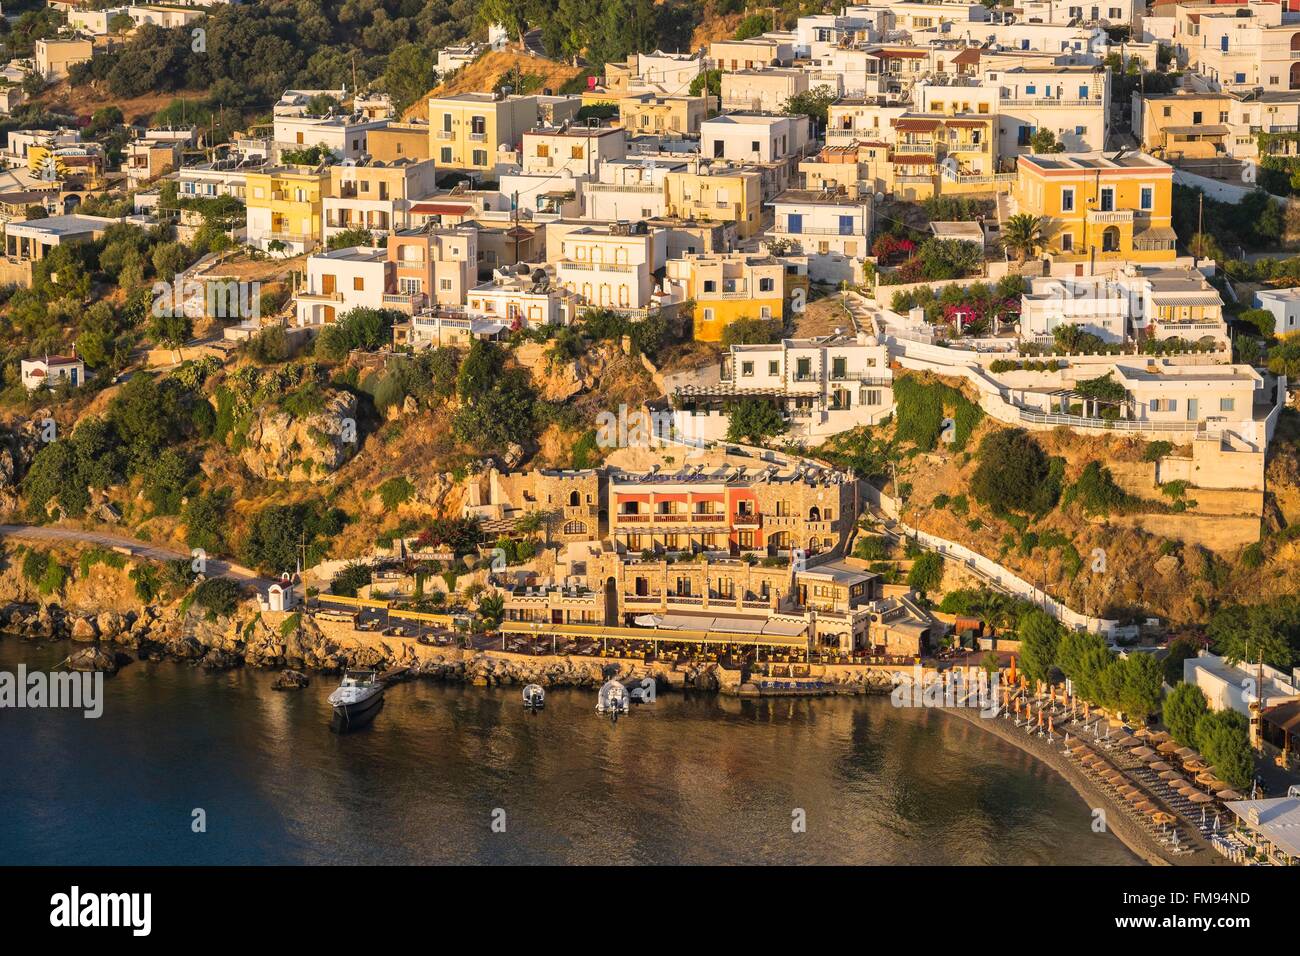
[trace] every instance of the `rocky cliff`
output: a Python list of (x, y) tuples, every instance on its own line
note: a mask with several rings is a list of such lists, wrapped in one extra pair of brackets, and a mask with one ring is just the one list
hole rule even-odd
[(281, 408), (269, 407), (258, 410), (249, 429), (241, 457), (245, 466), (257, 477), (275, 480), (317, 480), (333, 473), (353, 455), (358, 447), (356, 426), (357, 404), (355, 396), (345, 392), (331, 392), (320, 410), (306, 415), (295, 415)]

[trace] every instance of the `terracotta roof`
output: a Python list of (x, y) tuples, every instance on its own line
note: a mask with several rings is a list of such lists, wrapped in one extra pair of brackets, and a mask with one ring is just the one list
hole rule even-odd
[(925, 165), (933, 165), (936, 159), (932, 156), (923, 154), (897, 154), (891, 159), (895, 164)]
[(904, 132), (929, 132), (937, 129), (941, 126), (941, 121), (934, 119), (908, 118), (904, 117), (895, 120), (893, 125), (896, 130)]
[(957, 65), (975, 65), (979, 63), (981, 58), (981, 50), (976, 47), (967, 47), (960, 52), (953, 58), (952, 62)]

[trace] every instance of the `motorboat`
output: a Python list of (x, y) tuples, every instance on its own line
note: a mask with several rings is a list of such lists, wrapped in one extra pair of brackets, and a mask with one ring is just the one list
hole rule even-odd
[(339, 687), (330, 694), (328, 700), (333, 709), (332, 727), (337, 730), (350, 730), (369, 723), (382, 706), (385, 686), (376, 671), (370, 670), (345, 671)]
[(627, 688), (623, 683), (617, 680), (610, 680), (602, 686), (599, 692), (596, 710), (598, 714), (607, 715), (615, 722), (620, 715), (628, 713), (630, 706), (630, 700)]
[(523, 704), (525, 708), (531, 711), (541, 710), (545, 704), (545, 691), (540, 685), (533, 683), (524, 687), (522, 694)]

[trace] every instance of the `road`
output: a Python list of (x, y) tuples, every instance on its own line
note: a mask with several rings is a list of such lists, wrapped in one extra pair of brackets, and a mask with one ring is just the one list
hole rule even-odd
[[(97, 544), (103, 547), (128, 549), (132, 555), (161, 562), (175, 560), (179, 558), (191, 559), (190, 553), (119, 535), (67, 528), (21, 525), (0, 525), (0, 536), (31, 540)], [(253, 570), (231, 562), (209, 557), (207, 561), (207, 576), (226, 576), (243, 583), (251, 584), (262, 590), (270, 586), (274, 581), (259, 574)]]

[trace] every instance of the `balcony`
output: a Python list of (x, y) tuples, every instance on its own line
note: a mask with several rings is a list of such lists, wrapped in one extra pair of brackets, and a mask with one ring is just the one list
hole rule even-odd
[(1134, 212), (1130, 210), (1112, 210), (1108, 211), (1090, 210), (1087, 213), (1087, 223), (1092, 224), (1131, 224), (1134, 219)]
[(739, 513), (732, 516), (732, 526), (739, 529), (756, 529), (761, 526), (761, 515), (754, 513), (743, 514)]

